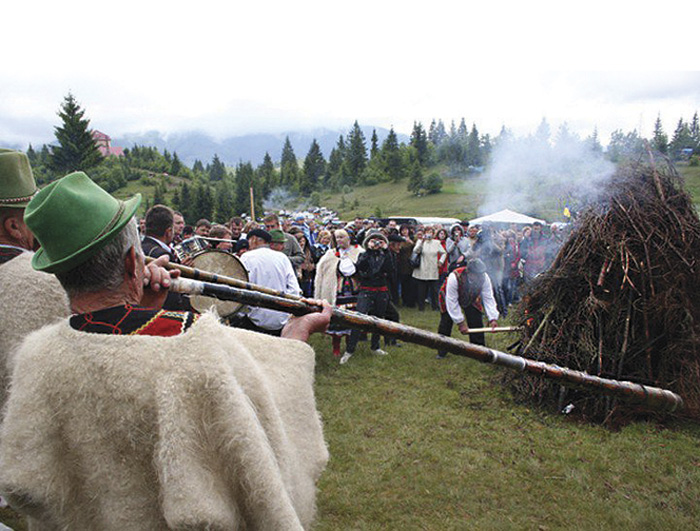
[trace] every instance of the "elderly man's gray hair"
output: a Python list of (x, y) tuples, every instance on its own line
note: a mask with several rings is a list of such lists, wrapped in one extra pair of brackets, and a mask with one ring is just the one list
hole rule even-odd
[(134, 247), (138, 254), (143, 255), (136, 221), (133, 217), (129, 222), (115, 238), (85, 262), (67, 272), (55, 274), (70, 298), (76, 295), (106, 290), (117, 290), (123, 281), (125, 272), (124, 259), (129, 250)]

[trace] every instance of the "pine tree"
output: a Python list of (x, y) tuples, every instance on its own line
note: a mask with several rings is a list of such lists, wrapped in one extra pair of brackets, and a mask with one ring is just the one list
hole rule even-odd
[(262, 212), (262, 196), (260, 184), (256, 180), (254, 171), (251, 162), (239, 163), (236, 169), (236, 177), (233, 200), (235, 214), (251, 213), (250, 194), (251, 186), (253, 190), (255, 213), (258, 217)]
[(345, 158), (345, 163), (347, 167), (347, 172), (352, 181), (352, 185), (359, 182), (362, 174), (366, 167), (368, 162), (364, 135), (357, 121), (355, 121), (352, 129), (348, 135), (347, 150)]
[(457, 134), (458, 138), (465, 142), (467, 138), (469, 133), (468, 127), (467, 129), (465, 118), (461, 118), (461, 120), (459, 126), (457, 130)]
[(56, 172), (62, 175), (72, 171), (84, 171), (94, 167), (101, 163), (103, 158), (97, 147), (89, 127), (90, 121), (84, 117), (86, 111), (80, 107), (70, 92), (65, 98), (58, 115), (61, 119), (63, 125), (55, 128), (55, 135), (59, 145), (52, 146), (50, 164), (51, 168)]
[(298, 172), (299, 174), (298, 162), (292, 146), (288, 136), (287, 135), (283, 148), (281, 158), (280, 185), (288, 187), (292, 187), (295, 186), (298, 180)]
[(223, 180), (227, 173), (226, 168), (222, 161), (221, 161), (216, 153), (213, 158), (212, 162), (208, 169), (209, 177), (212, 182), (217, 182)]
[(200, 160), (196, 159), (195, 160), (192, 168), (193, 172), (200, 174), (204, 174), (205, 170), (203, 163)]
[(424, 184), (423, 181), (423, 172), (422, 168), (416, 157), (412, 163), (409, 169), (409, 179), (407, 187), (407, 190), (411, 192), (415, 195), (419, 195), (422, 188)]
[(193, 222), (203, 218), (211, 220), (213, 215), (214, 203), (210, 184), (202, 181), (197, 181), (194, 187), (193, 210)]
[(377, 132), (376, 134), (376, 129), (373, 129), (372, 137), (371, 137), (370, 160), (371, 160), (375, 158), (379, 152), (378, 139)]
[(700, 154), (700, 122), (698, 118), (698, 114), (696, 110), (692, 119), (690, 126), (690, 131), (691, 139), (693, 144), (694, 154)]
[(661, 153), (666, 154), (668, 151), (668, 137), (664, 131), (662, 125), (661, 120), (659, 115), (656, 120), (654, 128), (654, 132), (652, 140), (652, 144), (654, 148)]
[(693, 149), (694, 145), (690, 127), (681, 117), (669, 145), (670, 154), (675, 160), (683, 158), (682, 150), (687, 149)]
[(186, 220), (193, 220), (194, 216), (194, 210), (192, 202), (192, 197), (190, 187), (187, 182), (184, 182), (180, 190), (179, 199), (179, 204), (178, 206), (180, 211), (183, 215)]
[(232, 193), (227, 179), (223, 179), (215, 185), (215, 191), (214, 219), (221, 223), (225, 223), (234, 215), (234, 208)]
[(154, 189), (153, 201), (153, 205), (161, 204), (165, 204), (165, 186), (160, 180), (156, 182)]
[(410, 139), (410, 145), (415, 148), (418, 156), (418, 160), (420, 164), (424, 165), (427, 163), (428, 155), (428, 143), (427, 136), (420, 122), (414, 122), (413, 128)]
[(586, 139), (586, 144), (591, 151), (598, 154), (602, 153), (603, 149), (598, 137), (598, 131), (596, 126), (591, 136)]
[(346, 148), (343, 136), (340, 134), (337, 144), (331, 151), (327, 165), (326, 182), (330, 184), (339, 183), (340, 173), (341, 167), (344, 161)]
[(398, 182), (403, 176), (403, 171), (402, 158), (398, 143), (397, 136), (392, 126), (382, 146), (381, 154), (384, 164), (384, 171), (389, 178), (394, 182)]
[(176, 176), (180, 175), (180, 174), (182, 170), (182, 165), (176, 152), (173, 153), (172, 161), (170, 167), (169, 173)]
[(304, 161), (303, 168), (300, 178), (299, 185), (299, 192), (306, 196), (318, 189), (321, 181), (325, 172), (326, 162), (321, 151), (320, 147), (314, 138)]
[(472, 129), (467, 139), (466, 152), (466, 161), (468, 166), (478, 167), (482, 165), (482, 158), (480, 150), (480, 141), (478, 131), (475, 124), (473, 124)]
[(258, 180), (261, 186), (261, 191), (263, 198), (267, 199), (274, 188), (278, 187), (278, 176), (271, 157), (266, 151), (263, 162), (256, 170)]

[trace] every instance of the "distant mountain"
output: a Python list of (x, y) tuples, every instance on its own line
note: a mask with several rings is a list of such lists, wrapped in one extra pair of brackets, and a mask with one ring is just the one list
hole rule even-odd
[[(176, 152), (181, 161), (191, 167), (195, 160), (199, 160), (205, 165), (211, 161), (215, 154), (228, 166), (234, 166), (240, 162), (251, 162), (255, 167), (262, 162), (267, 151), (275, 162), (279, 162), (285, 139), (288, 136), (297, 158), (301, 163), (306, 156), (313, 140), (317, 141), (326, 160), (342, 134), (345, 139), (349, 131), (323, 129), (275, 134), (254, 134), (231, 137), (218, 141), (213, 137), (205, 133), (195, 131), (189, 132), (166, 134), (154, 130), (143, 134), (128, 134), (112, 139), (112, 145), (127, 148), (133, 147), (134, 145), (154, 147), (161, 151), (166, 149), (170, 152)], [(377, 127), (366, 126), (361, 128), (365, 136), (368, 153), (370, 148), (372, 132), (376, 129), (380, 147), (390, 130)], [(409, 136), (397, 133), (399, 142), (409, 142)]]

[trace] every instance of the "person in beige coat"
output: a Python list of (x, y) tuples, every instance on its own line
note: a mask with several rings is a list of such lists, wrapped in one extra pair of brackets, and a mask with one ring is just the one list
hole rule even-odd
[(3, 310), (0, 320), (0, 419), (10, 383), (10, 375), (12, 371), (12, 353), (29, 333), (56, 320), (67, 317), (69, 313), (68, 302), (65, 293), (54, 276), (36, 271), (31, 267), (35, 239), (23, 219), (26, 206), (37, 191), (31, 167), (25, 154), (14, 150), (0, 149), (0, 306)]
[(446, 252), (442, 245), (438, 240), (434, 238), (435, 232), (432, 227), (426, 227), (422, 235), (419, 233), (413, 252), (420, 256), (420, 265), (413, 272), (413, 277), (416, 282), (417, 299), (419, 311), (424, 311), (425, 306), (426, 296), (430, 297), (431, 306), (433, 310), (438, 310), (438, 293), (440, 286), (438, 285), (439, 275), (439, 269), (446, 259)]
[(173, 278), (162, 266), (167, 260), (166, 255), (145, 267), (134, 216), (141, 196), (120, 202), (78, 171), (41, 189), (27, 207), (25, 221), (42, 245), (32, 258), (33, 269), (55, 274), (68, 295), (73, 316), (28, 335), (16, 353), (6, 414), (0, 430), (0, 491), (13, 507), (31, 518), (31, 529), (161, 530), (170, 529), (309, 529), (314, 519), (316, 483), (329, 458), (313, 393), (314, 351), (304, 342), (312, 332), (326, 329), (332, 308), (326, 303), (320, 313), (290, 320), (279, 339), (222, 325), (215, 315), (160, 310)]

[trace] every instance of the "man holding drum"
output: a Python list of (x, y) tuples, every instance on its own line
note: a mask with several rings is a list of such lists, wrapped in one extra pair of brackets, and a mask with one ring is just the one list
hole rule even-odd
[(0, 445), (0, 492), (19, 510), (42, 523), (37, 527), (72, 529), (308, 529), (314, 517), (315, 484), (328, 458), (313, 394), (314, 352), (305, 342), (310, 333), (325, 330), (332, 310), (326, 303), (322, 312), (291, 319), (278, 339), (224, 326), (213, 315), (159, 310), (172, 279), (163, 256), (145, 267), (134, 216), (141, 196), (120, 202), (79, 171), (47, 185), (27, 206), (25, 221), (43, 247), (31, 258), (34, 269), (57, 275), (68, 296), (73, 316), (31, 334), (17, 352)]

